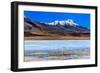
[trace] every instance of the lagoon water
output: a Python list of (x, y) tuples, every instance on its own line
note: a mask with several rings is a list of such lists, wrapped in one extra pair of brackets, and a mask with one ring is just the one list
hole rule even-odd
[(79, 49), (90, 48), (90, 40), (25, 40), (24, 44), (25, 43), (24, 47), (26, 51), (27, 50), (52, 50), (63, 49), (68, 50)]

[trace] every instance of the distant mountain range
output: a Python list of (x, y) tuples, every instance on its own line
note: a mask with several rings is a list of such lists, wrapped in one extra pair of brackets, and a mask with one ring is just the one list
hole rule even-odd
[(24, 32), (25, 36), (28, 36), (26, 37), (31, 36), (89, 36), (90, 34), (90, 30), (84, 27), (80, 26), (78, 25), (80, 24), (75, 23), (74, 20), (70, 19), (61, 21), (57, 20), (53, 22), (49, 23), (44, 23), (32, 20), (30, 18), (26, 17), (24, 17)]

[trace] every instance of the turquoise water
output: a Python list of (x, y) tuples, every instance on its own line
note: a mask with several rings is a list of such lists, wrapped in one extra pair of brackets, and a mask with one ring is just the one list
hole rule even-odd
[(24, 47), (26, 51), (27, 50), (52, 50), (63, 49), (68, 50), (79, 49), (90, 48), (90, 40), (25, 40), (24, 44), (25, 43)]

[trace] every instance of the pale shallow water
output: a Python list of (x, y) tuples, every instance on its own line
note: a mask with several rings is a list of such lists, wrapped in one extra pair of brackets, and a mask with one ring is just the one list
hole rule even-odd
[(25, 40), (24, 44), (25, 42), (24, 46), (25, 50), (35, 50), (33, 51), (37, 50), (41, 50), (45, 51), (46, 50), (54, 50), (61, 49), (70, 50), (79, 49), (90, 48), (90, 40)]
[(25, 40), (24, 44), (25, 42), (24, 49), (25, 47), (24, 51), (25, 49), (24, 54), (24, 60), (25, 62), (36, 61), (52, 60), (62, 60), (77, 59), (89, 59), (90, 57), (90, 40)]

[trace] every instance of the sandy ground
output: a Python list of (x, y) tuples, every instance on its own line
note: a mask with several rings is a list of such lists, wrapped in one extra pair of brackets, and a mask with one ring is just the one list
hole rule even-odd
[(87, 37), (78, 37), (66, 36), (44, 36), (46, 37), (42, 36), (35, 36), (33, 37), (24, 37), (25, 40), (89, 40), (91, 38)]

